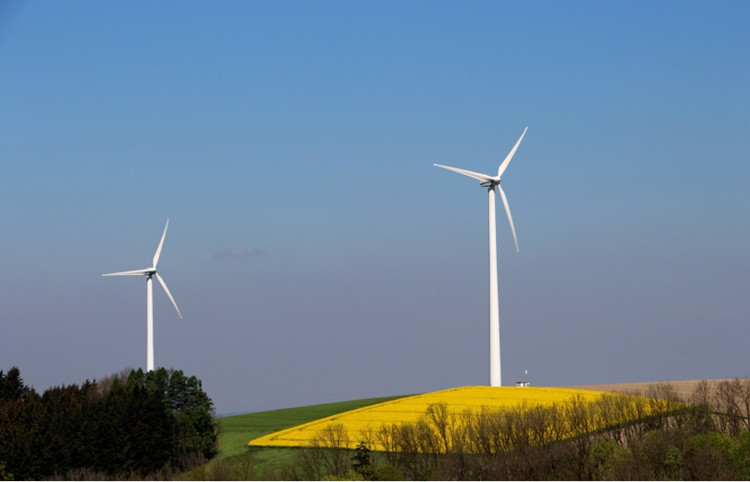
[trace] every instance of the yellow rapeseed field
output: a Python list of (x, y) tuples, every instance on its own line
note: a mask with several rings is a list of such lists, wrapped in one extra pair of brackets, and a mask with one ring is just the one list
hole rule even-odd
[[(461, 414), (469, 411), (477, 413), (485, 409), (510, 409), (517, 408), (522, 411), (526, 408), (538, 406), (547, 407), (554, 406), (564, 406), (574, 400), (587, 404), (601, 400), (605, 393), (595, 391), (557, 388), (515, 387), (462, 387), (402, 398), (345, 412), (267, 435), (249, 442), (250, 446), (308, 447), (327, 428), (334, 426), (343, 427), (346, 436), (343, 445), (353, 448), (364, 438), (369, 438), (372, 449), (383, 450), (375, 437), (366, 437), (362, 434), (373, 434), (385, 425), (417, 422), (425, 416), (426, 411), (430, 405), (444, 403), (450, 413)], [(644, 413), (633, 413), (633, 417)]]

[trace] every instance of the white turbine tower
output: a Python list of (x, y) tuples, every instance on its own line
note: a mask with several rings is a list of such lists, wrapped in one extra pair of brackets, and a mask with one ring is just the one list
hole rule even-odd
[(151, 267), (137, 270), (119, 272), (104, 274), (101, 276), (132, 276), (145, 275), (147, 279), (147, 371), (152, 371), (154, 367), (153, 323), (153, 298), (152, 277), (155, 276), (168, 296), (175, 308), (180, 318), (182, 318), (180, 311), (174, 299), (162, 277), (157, 272), (156, 268), (161, 252), (165, 238), (169, 221), (168, 219), (165, 228), (155, 254), (153, 258)]
[(506, 196), (500, 185), (502, 176), (509, 164), (526, 133), (526, 127), (522, 134), (509, 153), (499, 166), (497, 175), (493, 176), (439, 164), (433, 165), (471, 177), (480, 181), (480, 186), (488, 188), (489, 222), (489, 311), (490, 345), (490, 386), (501, 386), (500, 340), (499, 331), (498, 285), (495, 207), (495, 188), (497, 187), (503, 202), (518, 252), (518, 244), (515, 230), (510, 210)]

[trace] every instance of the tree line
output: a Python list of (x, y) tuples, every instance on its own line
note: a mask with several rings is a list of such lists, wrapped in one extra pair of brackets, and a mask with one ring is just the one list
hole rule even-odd
[(217, 453), (217, 426), (214, 418), (213, 403), (202, 388), (201, 382), (194, 376), (188, 377), (180, 370), (161, 368), (155, 371), (129, 370), (100, 381), (87, 381), (82, 384), (52, 387), (40, 395), (32, 388), (25, 385), (17, 367), (13, 367), (6, 373), (0, 370), (0, 480), (24, 480), (56, 477), (75, 478), (148, 477), (161, 472), (185, 469), (209, 459)]
[[(409, 480), (750, 480), (750, 380), (722, 381), (714, 386), (701, 382), (689, 400), (681, 400), (669, 384), (659, 385), (644, 397), (620, 394), (606, 394), (592, 404), (573, 398), (570, 403), (551, 406), (526, 406), (458, 413), (450, 412), (445, 404), (432, 404), (418, 422), (385, 425), (357, 434), (349, 434), (342, 425), (332, 424), (320, 431), (310, 448), (299, 449), (296, 462), (278, 474), (283, 479)], [(346, 450), (351, 437), (361, 441), (356, 451)], [(387, 450), (375, 453), (368, 450), (375, 440)]]

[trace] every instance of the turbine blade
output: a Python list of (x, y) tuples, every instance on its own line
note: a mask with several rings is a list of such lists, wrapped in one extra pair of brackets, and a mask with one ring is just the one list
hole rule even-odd
[(116, 272), (112, 273), (102, 274), (102, 276), (128, 276), (143, 275), (147, 275), (150, 271), (149, 267), (144, 269), (134, 270), (128, 271)]
[(502, 175), (506, 169), (520, 144), (528, 128), (527, 126), (514, 146), (499, 167), (498, 172), (498, 178), (502, 176)]
[(453, 171), (478, 180), (483, 182), (492, 181), (496, 181), (499, 179), (488, 175), (467, 170), (448, 166), (438, 164), (434, 164), (434, 166)]
[(157, 248), (156, 252), (154, 256), (152, 266), (155, 268), (157, 265), (161, 252), (165, 238), (169, 222), (169, 220), (167, 220), (164, 231), (159, 244)]
[(180, 318), (182, 319), (182, 316), (180, 311), (172, 295), (163, 279), (158, 273), (154, 273), (157, 279), (168, 296), (176, 310)]
[(510, 225), (516, 246), (517, 252), (519, 252), (519, 248), (513, 221), (508, 202), (505, 194), (503, 190), (499, 184), (498, 189), (500, 193), (505, 209)]

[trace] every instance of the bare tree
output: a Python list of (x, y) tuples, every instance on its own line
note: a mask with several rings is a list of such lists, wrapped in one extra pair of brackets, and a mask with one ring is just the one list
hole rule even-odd
[(325, 456), (323, 460), (324, 466), (329, 474), (336, 476), (343, 476), (350, 468), (348, 451), (349, 445), (349, 439), (348, 432), (342, 423), (328, 425), (319, 432), (314, 442), (326, 449)]
[(739, 434), (744, 424), (743, 412), (741, 406), (742, 403), (743, 389), (739, 379), (726, 380), (719, 383), (716, 389), (714, 399), (715, 408), (721, 415), (719, 418), (719, 424), (723, 431), (733, 437)]

